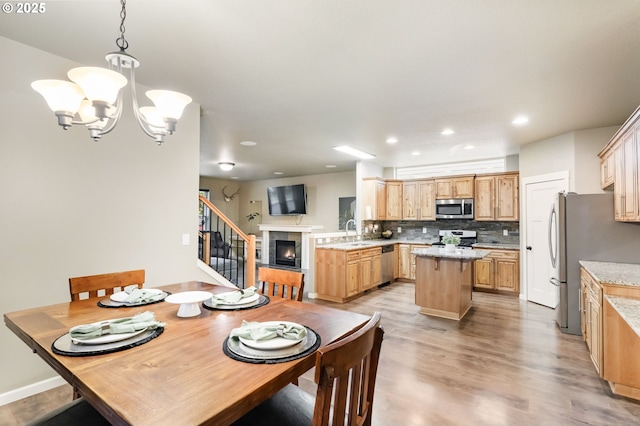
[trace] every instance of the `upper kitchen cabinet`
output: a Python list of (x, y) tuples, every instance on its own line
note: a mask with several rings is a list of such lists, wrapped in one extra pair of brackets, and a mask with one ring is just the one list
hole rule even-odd
[(598, 155), (600, 159), (601, 185), (604, 188), (609, 186), (613, 175), (614, 203), (614, 210), (615, 220), (629, 222), (640, 222), (640, 108), (638, 108), (616, 133), (609, 142)]
[(519, 221), (519, 173), (503, 173), (505, 174), (485, 175), (477, 175), (475, 179), (475, 189), (474, 212), (476, 221)]
[(435, 197), (437, 199), (470, 198), (474, 198), (474, 175), (467, 175), (465, 176), (458, 176), (447, 178), (435, 179), (435, 188), (436, 192)]
[(435, 184), (434, 180), (422, 180), (418, 181), (407, 181), (403, 182), (403, 187), (402, 191), (403, 197), (403, 220), (435, 220)]
[(363, 216), (365, 220), (387, 220), (387, 196), (386, 183), (383, 179), (374, 177), (372, 178), (363, 178), (363, 198), (364, 214)]
[(403, 182), (399, 180), (386, 180), (386, 203), (387, 209), (386, 216), (386, 220), (401, 220), (403, 217)]

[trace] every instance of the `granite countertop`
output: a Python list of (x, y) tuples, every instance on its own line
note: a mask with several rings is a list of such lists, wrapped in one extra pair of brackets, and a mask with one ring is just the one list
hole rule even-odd
[(618, 296), (604, 295), (614, 309), (619, 313), (622, 318), (634, 331), (640, 337), (640, 300)]
[(640, 264), (633, 264), (606, 262), (589, 261), (582, 260), (578, 262), (598, 281), (603, 284), (609, 284), (625, 286), (640, 286)]
[(507, 243), (476, 243), (471, 246), (475, 249), (477, 248), (498, 249), (517, 250), (521, 249), (519, 244)]
[(344, 250), (353, 250), (370, 248), (374, 247), (378, 247), (395, 244), (423, 244), (428, 245), (439, 241), (437, 238), (435, 239), (411, 240), (387, 239), (363, 240), (351, 242), (345, 242), (316, 245), (316, 248)]
[(452, 252), (445, 251), (445, 249), (437, 248), (427, 248), (415, 249), (411, 252), (417, 256), (454, 259), (469, 260), (481, 259), (490, 254), (490, 250), (479, 250), (459, 249)]

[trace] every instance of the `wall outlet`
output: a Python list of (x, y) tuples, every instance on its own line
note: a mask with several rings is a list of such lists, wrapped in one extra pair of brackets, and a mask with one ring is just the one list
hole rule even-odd
[(425, 227), (422, 228), (422, 233), (425, 234), (427, 233), (427, 228)]
[(398, 227), (397, 230), (398, 233), (401, 233), (401, 227)]
[(190, 234), (182, 234), (182, 245), (187, 246), (190, 244)]
[(508, 236), (509, 234), (509, 233), (508, 229), (503, 229), (503, 236)]

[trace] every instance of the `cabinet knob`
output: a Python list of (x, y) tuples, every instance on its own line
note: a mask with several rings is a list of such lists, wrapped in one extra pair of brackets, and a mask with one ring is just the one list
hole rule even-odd
[(530, 246), (526, 246), (526, 250), (527, 250), (531, 251), (532, 249), (532, 247)]

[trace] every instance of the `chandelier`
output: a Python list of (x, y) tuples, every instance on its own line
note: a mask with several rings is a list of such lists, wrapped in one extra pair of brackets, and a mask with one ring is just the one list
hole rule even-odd
[(97, 67), (80, 67), (71, 69), (67, 75), (72, 82), (59, 80), (35, 80), (30, 86), (44, 97), (48, 105), (54, 112), (61, 127), (66, 130), (73, 125), (85, 125), (88, 129), (91, 137), (96, 141), (114, 129), (121, 117), (123, 100), (121, 89), (128, 83), (124, 74), (129, 70), (134, 114), (142, 130), (159, 144), (163, 142), (165, 136), (173, 134), (184, 109), (192, 100), (188, 95), (168, 90), (148, 90), (145, 95), (153, 102), (154, 106), (139, 107), (136, 92), (135, 69), (141, 64), (136, 58), (126, 53), (129, 44), (125, 38), (126, 0), (121, 0), (121, 10), (120, 37), (115, 40), (119, 51), (107, 54), (108, 69)]

